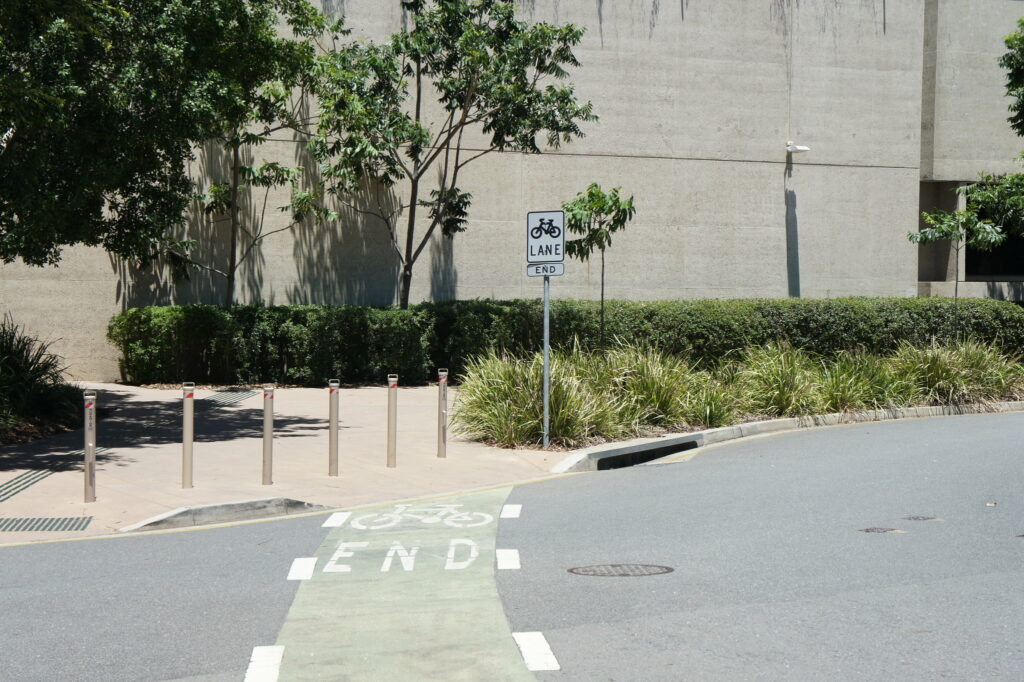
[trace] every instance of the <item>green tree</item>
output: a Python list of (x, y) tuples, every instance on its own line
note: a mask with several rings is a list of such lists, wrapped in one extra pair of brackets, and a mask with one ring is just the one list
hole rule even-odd
[(1008, 120), (1014, 131), (1020, 136), (1024, 136), (1024, 16), (1018, 22), (1018, 30), (1008, 36), (1003, 40), (1008, 51), (1000, 58), (999, 63), (1006, 71), (1006, 94), (1013, 99), (1009, 107), (1011, 114)]
[[(514, 3), (498, 0), (402, 0), (410, 24), (383, 44), (356, 44), (329, 51), (321, 60), (317, 95), (320, 106), (319, 128), (310, 149), (320, 162), (323, 180), (344, 205), (382, 221), (401, 267), (399, 301), (401, 308), (408, 307), (414, 265), (437, 230), (448, 239), (465, 230), (472, 196), (461, 189), (465, 167), (490, 152), (540, 153), (539, 136), (553, 149), (583, 135), (580, 123), (595, 120), (590, 103), (578, 103), (572, 85), (556, 82), (567, 78), (566, 68), (580, 65), (572, 51), (584, 33), (574, 25), (527, 24), (516, 19)], [(402, 195), (394, 209), (381, 195), (398, 187)], [(354, 205), (349, 198), (361, 190), (373, 196), (365, 205)], [(423, 213), (422, 232), (416, 232)]]
[(566, 224), (567, 232), (582, 236), (566, 242), (566, 251), (569, 256), (583, 262), (588, 260), (595, 250), (600, 251), (601, 269), (600, 320), (600, 346), (604, 346), (605, 314), (605, 251), (611, 244), (612, 234), (625, 228), (635, 214), (633, 195), (626, 199), (622, 198), (620, 186), (605, 193), (599, 184), (593, 182), (585, 192), (580, 192), (574, 200), (562, 204), (566, 215)]
[(927, 226), (919, 231), (907, 234), (911, 242), (921, 244), (948, 241), (953, 249), (957, 272), (954, 282), (954, 306), (955, 326), (959, 328), (958, 298), (959, 278), (959, 258), (961, 250), (965, 245), (984, 250), (990, 250), (1003, 242), (1006, 236), (1002, 228), (988, 221), (980, 219), (975, 211), (970, 209), (962, 209), (950, 212), (940, 210), (922, 213), (922, 218)]
[(281, 80), (294, 61), (309, 57), (310, 45), (280, 37), (277, 32), (282, 17), (299, 36), (318, 32), (323, 18), (304, 0), (45, 0), (0, 4), (0, 200), (0, 259), (9, 262), (18, 259), (33, 265), (56, 264), (65, 245), (97, 245), (131, 261), (151, 258), (163, 245), (183, 250), (190, 246), (169, 236), (181, 230), (195, 189), (185, 170), (195, 144), (219, 135), (233, 122), (244, 122), (259, 105), (265, 84)]

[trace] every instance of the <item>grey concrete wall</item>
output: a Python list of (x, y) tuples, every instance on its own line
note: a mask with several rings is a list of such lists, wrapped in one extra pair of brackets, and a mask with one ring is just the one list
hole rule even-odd
[(925, 63), (934, 66), (934, 86), (925, 81), (924, 94), (924, 136), (922, 148), (922, 177), (927, 180), (972, 181), (983, 171), (997, 173), (1020, 172), (1020, 166), (1014, 160), (1024, 148), (1024, 142), (1014, 134), (1007, 121), (1009, 99), (1005, 95), (1005, 73), (997, 61), (1006, 51), (1003, 38), (1016, 29), (1016, 22), (1024, 13), (1024, 5), (1018, 0), (927, 0), (927, 38), (925, 44)]
[[(993, 0), (985, 10), (966, 9), (985, 26), (960, 37), (953, 30), (935, 34), (933, 56), (939, 80), (932, 99), (925, 97), (927, 0), (520, 0), (521, 16), (530, 21), (574, 22), (588, 29), (578, 54), (584, 66), (572, 75), (581, 98), (592, 100), (601, 122), (586, 126), (587, 138), (543, 156), (489, 155), (471, 166), (463, 188), (475, 195), (468, 230), (451, 241), (437, 239), (415, 268), (412, 300), (484, 297), (539, 297), (541, 282), (524, 277), (525, 212), (555, 208), (592, 182), (621, 187), (636, 197), (638, 216), (607, 253), (607, 296), (618, 298), (885, 295), (917, 295), (918, 258), (905, 233), (916, 228), (925, 141), (941, 176), (985, 169), (1007, 149), (1000, 102), (992, 105), (991, 121), (972, 133), (983, 138), (986, 159), (971, 161), (964, 141), (943, 127), (974, 108), (976, 97), (998, 98), (998, 69), (963, 102), (960, 81), (950, 79), (959, 58), (972, 65), (978, 44), (998, 56), (989, 35), (1001, 36), (1012, 28), (1010, 0)], [(174, 282), (167, 273), (136, 272), (89, 249), (71, 249), (61, 269), (36, 270), (15, 265), (0, 268), (3, 305), (32, 330), (66, 340), (58, 345), (79, 377), (109, 380), (117, 375), (115, 352), (102, 339), (107, 317), (128, 306), (193, 301), (220, 302), (223, 279), (199, 273), (188, 283)], [(381, 225), (349, 211), (337, 225), (306, 226), (270, 237), (257, 249), (239, 276), (239, 301), (385, 304), (396, 299), (398, 267)], [(356, 37), (382, 38), (404, 21), (398, 0), (328, 0), (329, 9), (345, 13)], [(552, 288), (555, 297), (598, 297), (599, 262), (571, 263)], [(284, 138), (260, 147), (253, 158), (294, 163), (301, 151)], [(217, 173), (217, 150), (203, 149), (197, 161), (195, 176), (205, 182)], [(224, 240), (207, 233), (203, 257), (224, 261)], [(924, 102), (930, 102), (937, 124), (923, 141)], [(934, 8), (938, 27), (956, 18), (944, 2)], [(787, 140), (811, 147), (809, 154), (785, 155)], [(271, 212), (266, 228), (281, 226), (282, 217)]]

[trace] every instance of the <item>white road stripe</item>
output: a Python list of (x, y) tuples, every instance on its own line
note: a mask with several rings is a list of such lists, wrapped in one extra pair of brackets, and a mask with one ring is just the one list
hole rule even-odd
[(522, 505), (520, 504), (507, 504), (502, 507), (500, 518), (519, 518), (521, 513)]
[(496, 561), (497, 569), (502, 570), (515, 570), (521, 568), (519, 551), (516, 549), (496, 549)]
[(297, 558), (293, 560), (287, 579), (288, 580), (309, 580), (313, 575), (317, 561), (315, 556), (310, 558)]
[(521, 652), (527, 667), (531, 671), (549, 671), (560, 670), (560, 667), (542, 632), (524, 632), (512, 634)]
[(284, 646), (258, 646), (254, 648), (244, 680), (246, 682), (277, 682), (284, 651)]
[(322, 527), (341, 527), (347, 520), (351, 516), (352, 512), (345, 511), (347, 512), (339, 512), (331, 514), (328, 518), (322, 525)]

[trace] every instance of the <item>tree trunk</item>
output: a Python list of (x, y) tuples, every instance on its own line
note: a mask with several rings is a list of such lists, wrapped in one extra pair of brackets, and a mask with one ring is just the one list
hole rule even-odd
[(600, 349), (604, 350), (605, 326), (605, 254), (604, 249), (601, 249), (601, 280), (600, 303), (600, 324), (599, 345)]
[(419, 183), (417, 179), (413, 179), (410, 188), (410, 202), (406, 239), (405, 254), (400, 283), (399, 305), (402, 310), (407, 309), (409, 304), (414, 252), (415, 223), (418, 198)]
[(955, 269), (954, 292), (954, 329), (957, 341), (961, 338), (959, 317), (958, 298), (959, 276), (959, 255), (961, 247), (959, 244), (955, 249)]
[(230, 240), (225, 299), (225, 308), (229, 310), (233, 307), (236, 280), (238, 239), (240, 228), (238, 199), (240, 182), (240, 148), (237, 129), (232, 134), (232, 155), (231, 178), (230, 211)]

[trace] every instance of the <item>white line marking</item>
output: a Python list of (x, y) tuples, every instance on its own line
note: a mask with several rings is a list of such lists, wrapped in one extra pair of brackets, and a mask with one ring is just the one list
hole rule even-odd
[(519, 551), (516, 549), (496, 549), (496, 561), (497, 569), (502, 570), (516, 570), (521, 568)]
[(283, 657), (284, 646), (256, 646), (253, 650), (249, 665), (244, 680), (246, 682), (277, 682), (279, 675), (281, 662)]
[(311, 558), (297, 558), (293, 560), (287, 579), (288, 580), (309, 580), (313, 575), (318, 558), (313, 557)]
[(345, 512), (339, 512), (331, 514), (328, 518), (322, 525), (322, 527), (341, 527), (348, 519), (351, 516), (352, 512), (347, 511)]
[(560, 666), (543, 634), (539, 632), (512, 633), (527, 666), (529, 671), (549, 671), (560, 670)]
[(502, 507), (500, 518), (519, 518), (521, 513), (522, 505), (520, 504), (507, 504)]

